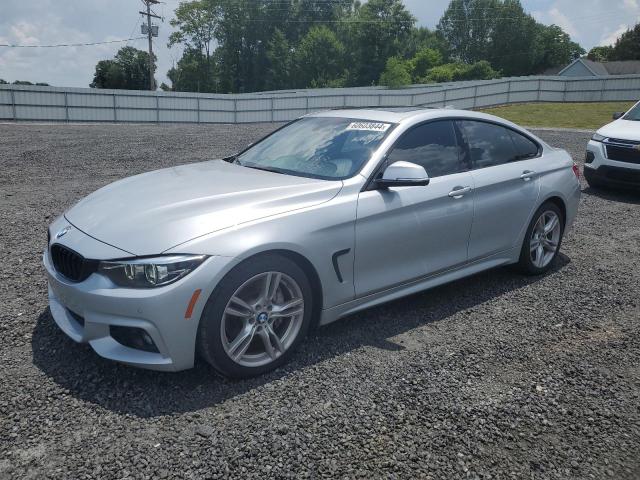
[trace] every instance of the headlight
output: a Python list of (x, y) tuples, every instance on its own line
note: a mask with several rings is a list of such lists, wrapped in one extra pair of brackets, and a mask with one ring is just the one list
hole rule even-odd
[(606, 137), (597, 133), (595, 133), (592, 137), (592, 139), (593, 141), (602, 142)]
[(103, 261), (99, 263), (98, 271), (119, 286), (131, 288), (150, 288), (164, 286), (174, 282), (196, 269), (208, 256), (202, 255), (173, 255), (150, 258), (145, 258), (126, 260)]

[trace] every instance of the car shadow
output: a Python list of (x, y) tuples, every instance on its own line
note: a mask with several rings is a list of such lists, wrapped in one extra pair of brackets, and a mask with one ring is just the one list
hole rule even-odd
[(395, 351), (406, 348), (390, 339), (396, 336), (421, 326), (446, 320), (455, 314), (536, 282), (548, 275), (554, 275), (571, 261), (561, 253), (551, 270), (541, 277), (529, 277), (521, 275), (507, 267), (492, 270), (354, 314), (349, 317), (312, 331), (288, 364), (270, 373), (247, 380), (230, 380), (223, 377), (202, 361), (197, 361), (194, 369), (176, 373), (155, 372), (126, 366), (102, 359), (87, 345), (76, 344), (57, 328), (47, 308), (39, 315), (32, 336), (33, 362), (40, 370), (74, 397), (117, 413), (134, 415), (143, 418), (192, 412), (215, 405), (308, 367), (365, 346)]
[(587, 187), (581, 191), (585, 194), (593, 196), (606, 200), (635, 205), (640, 205), (640, 191), (634, 191), (630, 189), (597, 188)]

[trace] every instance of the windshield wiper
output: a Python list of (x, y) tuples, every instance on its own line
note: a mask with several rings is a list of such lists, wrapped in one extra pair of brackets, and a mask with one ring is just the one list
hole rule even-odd
[(245, 166), (245, 167), (274, 173), (283, 174), (288, 174), (283, 171), (279, 169), (273, 167), (263, 166), (255, 164), (240, 164), (239, 162), (239, 165)]
[(229, 163), (233, 163), (237, 160), (237, 156), (235, 153), (234, 155), (226, 156), (228, 157), (223, 157), (222, 160)]

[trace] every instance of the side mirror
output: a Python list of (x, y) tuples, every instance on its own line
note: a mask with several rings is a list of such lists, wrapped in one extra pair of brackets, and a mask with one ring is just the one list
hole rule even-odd
[(379, 188), (383, 188), (407, 186), (424, 186), (428, 185), (430, 180), (425, 169), (421, 166), (414, 163), (403, 161), (397, 161), (386, 167), (381, 178), (376, 180), (375, 184)]
[(612, 119), (614, 120), (621, 119), (619, 118), (623, 117), (626, 112), (615, 112), (614, 114), (613, 112)]

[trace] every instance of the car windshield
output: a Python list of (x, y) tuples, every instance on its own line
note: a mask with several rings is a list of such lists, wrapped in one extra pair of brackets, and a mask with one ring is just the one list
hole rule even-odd
[(639, 121), (640, 121), (640, 103), (638, 103), (625, 114), (623, 118), (626, 120)]
[(349, 178), (359, 171), (368, 160), (391, 129), (391, 123), (332, 117), (307, 117), (296, 121), (275, 132), (237, 156), (236, 163), (248, 167), (306, 177), (333, 180)]

